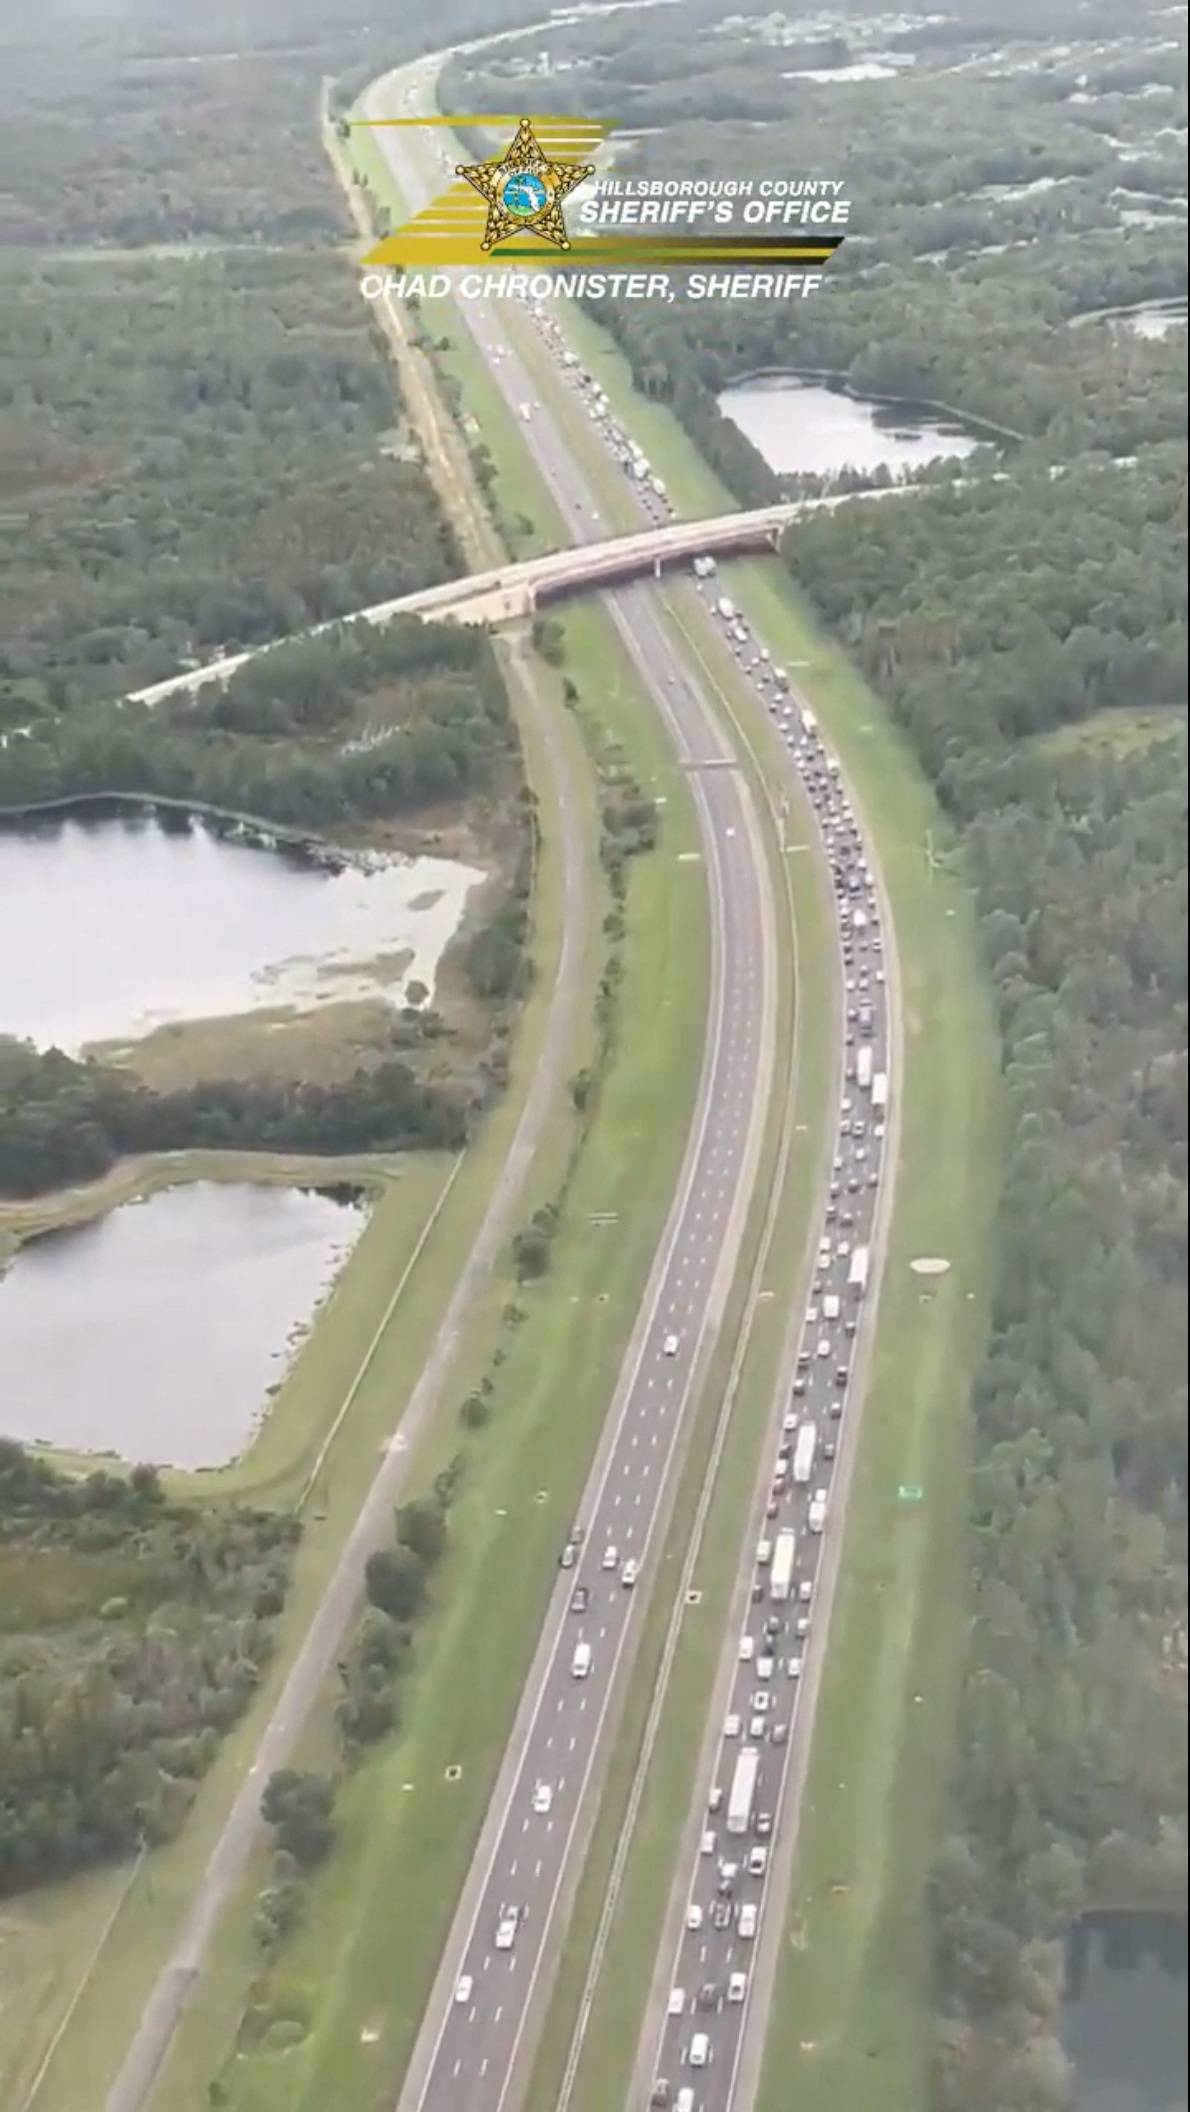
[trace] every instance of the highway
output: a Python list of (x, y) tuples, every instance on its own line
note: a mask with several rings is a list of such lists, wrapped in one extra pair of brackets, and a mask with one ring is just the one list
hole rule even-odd
[[(764, 2029), (753, 2009), (753, 1983), (778, 1844), (789, 1850), (797, 1818), (794, 1778), (803, 1772), (840, 1544), (876, 1281), (889, 1144), (894, 1043), (882, 909), (857, 816), (811, 713), (797, 697), (770, 692), (767, 700), (811, 804), (834, 886), (844, 1001), (844, 1046), (828, 1192), (823, 1204), (792, 1382), (769, 1441), (768, 1465), (735, 1599), (744, 1610), (732, 1640), (733, 1664), (717, 1690), (719, 1713), (710, 1769), (699, 1784), (700, 1816), (680, 1878), (661, 1990), (662, 2023), (649, 2026), (654, 2047), (645, 2102), (680, 2105), (680, 2112), (726, 2112), (752, 2100), (740, 2083), (750, 2025)], [(741, 648), (763, 676), (758, 639)], [(749, 1792), (732, 1811), (732, 1792), (738, 1776)], [(788, 1580), (780, 1555), (793, 1547)]]
[[(773, 1929), (758, 1973), (770, 1887), (781, 1919), (839, 1552), (880, 1252), (894, 1037), (878, 882), (855, 810), (813, 714), (708, 576), (699, 588), (774, 720), (815, 822), (819, 850), (832, 871), (844, 1019), (834, 1146), (793, 1372), (770, 1440), (769, 1463), (736, 1595), (743, 1612), (717, 1692), (720, 1714), (688, 1860), (679, 1874), (632, 2101), (696, 2112), (736, 2112), (753, 2098), (776, 1951)], [(615, 1514), (604, 1514), (618, 1471), (610, 1461), (575, 1561), (579, 1611), (567, 1620), (560, 1592), (531, 1686), (532, 1706), (511, 1751), (483, 1870), (446, 1959), (400, 2112), (430, 2112), (465, 2100), (499, 2111), (524, 2091), (516, 2060), (547, 1953), (548, 1928), (528, 1927), (539, 1909), (517, 1890), (522, 1870), (548, 1875), (553, 1909), (579, 1811), (568, 1803), (562, 1855), (537, 1852), (555, 1815), (556, 1718), (572, 1754), (590, 1702), (571, 1651), (596, 1629), (599, 1649), (628, 1623), (622, 1584), (617, 1621), (615, 1562), (624, 1552)], [(468, 320), (578, 541), (600, 533), (597, 514), (490, 305), (466, 304)], [(535, 325), (649, 518), (660, 523), (670, 513), (665, 494), (543, 307), (536, 306)], [(623, 1429), (629, 1440), (657, 1432), (659, 1403), (646, 1365), (637, 1405), (629, 1403)], [(401, 146), (400, 181), (416, 204), (415, 134), (380, 131), (386, 152)], [(515, 2000), (508, 1993), (521, 1945), (528, 1955)], [(772, 1886), (779, 1850), (782, 1882)]]
[[(618, 1682), (667, 1513), (684, 1426), (730, 1285), (754, 1181), (772, 1071), (775, 1000), (773, 915), (757, 817), (744, 780), (730, 767), (690, 771), (712, 908), (712, 982), (707, 1044), (694, 1124), (679, 1185), (572, 1537), (559, 1556), (564, 1564), (400, 2101), (402, 2112), (500, 2112), (523, 2095), (534, 2032), (558, 1956), (567, 1903), (619, 1699)], [(718, 722), (675, 651), (649, 588), (629, 587), (607, 598), (612, 620), (669, 724), (678, 757), (687, 764), (731, 762)], [(556, 505), (577, 542), (604, 534), (589, 488), (504, 334), (497, 305), (473, 301), (461, 309), (511, 407), (535, 403), (524, 434)], [(381, 129), (376, 135), (411, 205), (442, 180), (417, 133)], [(663, 517), (655, 492), (645, 516)]]
[[(704, 573), (697, 588), (785, 747), (785, 779), (798, 781), (819, 853), (831, 872), (843, 1020), (829, 1182), (821, 1203), (812, 1273), (735, 1593), (737, 1624), (716, 1693), (715, 1731), (675, 1888), (637, 2067), (632, 2103), (678, 2106), (678, 2112), (735, 2112), (752, 2102), (773, 1975), (842, 1535), (842, 1516), (854, 1455), (891, 1183), (897, 1122), (891, 1087), (897, 1053), (895, 956), (886, 949), (878, 879), (857, 812), (812, 711), (717, 583)], [(574, 360), (550, 314), (536, 309), (537, 327), (609, 450), (638, 486), (644, 473), (594, 381)], [(747, 1814), (730, 1810), (737, 1769), (748, 1784)], [(788, 1576), (773, 1574), (783, 1538), (788, 1544)], [(651, 504), (665, 503), (651, 481)]]

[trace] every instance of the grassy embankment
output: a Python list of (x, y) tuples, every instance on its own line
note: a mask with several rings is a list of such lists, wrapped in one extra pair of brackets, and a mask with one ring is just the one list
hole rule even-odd
[[(967, 1435), (965, 1401), (986, 1333), (998, 1148), (996, 1048), (993, 1017), (979, 964), (971, 897), (954, 857), (943, 867), (930, 856), (954, 849), (950, 831), (904, 740), (779, 565), (748, 560), (730, 567), (730, 591), (813, 703), (842, 759), (878, 849), (898, 934), (906, 1050), (898, 1197), (840, 1584), (795, 1871), (788, 1943), (777, 1984), (761, 2111), (787, 2103), (791, 2076), (807, 2112), (844, 2103), (860, 2112), (919, 2112), (928, 2047), (928, 1993), (922, 1887), (940, 1821), (962, 1636), (964, 1575), (960, 1542)], [(602, 330), (567, 307), (566, 332), (664, 478), (679, 513), (721, 512), (733, 503), (665, 408), (635, 394), (625, 360)], [(651, 1968), (648, 1870), (664, 1863), (642, 1833), (636, 1916), (624, 1913), (590, 2035), (575, 2106), (606, 2103), (624, 2071), (623, 2047)], [(654, 1791), (657, 1812), (665, 1812), (691, 1731), (674, 1704), (667, 1762), (659, 1744)], [(908, 1270), (911, 1259), (926, 1252), (950, 1259), (950, 1275), (930, 1288)], [(923, 1488), (921, 1504), (899, 1501), (898, 1488)]]
[[(494, 1772), (553, 1571), (553, 1560), (601, 1422), (676, 1170), (698, 1066), (705, 1001), (705, 908), (700, 866), (680, 858), (693, 844), (692, 809), (652, 710), (639, 694), (599, 611), (583, 608), (567, 615), (567, 672), (578, 688), (588, 731), (599, 728), (643, 783), (666, 799), (661, 849), (634, 867), (616, 1053), (574, 1181), (549, 1282), (517, 1295), (530, 1317), (502, 1340), (493, 1428), (467, 1441), (464, 1489), (452, 1515), (453, 1553), (403, 1697), (404, 1729), (357, 1773), (341, 1802), (342, 1841), (314, 1902), (317, 1934), (298, 1938), (283, 1962), (282, 2011), (291, 1999), (312, 2019), (308, 2043), (281, 2058), (266, 2051), (233, 2065), (236, 2105), (324, 2104), (330, 2080), (355, 2103), (381, 2102), (409, 2045)], [(236, 1900), (156, 2098), (171, 2106), (203, 2103), (213, 2060), (230, 2042), (256, 1962), (247, 1937), (253, 1897), (264, 1875), (263, 1857)], [(531, 513), (536, 495), (519, 481), (521, 436), (504, 428), (495, 402), (483, 422), (501, 513)], [(491, 1285), (489, 1329), (478, 1328), (457, 1373), (459, 1398), (490, 1361), (495, 1322), (515, 1288), (506, 1272)], [(418, 1464), (426, 1477), (460, 1445), (456, 1428), (444, 1424)], [(302, 1748), (306, 1757), (326, 1759), (330, 1693)], [(621, 1215), (616, 1229), (591, 1227), (590, 1212), (615, 1206)], [(536, 1180), (525, 1211), (554, 1191)], [(447, 1785), (444, 1768), (462, 1762), (462, 1781)], [(455, 342), (453, 354), (465, 372), (467, 345)], [(327, 1955), (338, 1965), (328, 1984)], [(658, 990), (672, 993), (658, 1012)]]
[[(338, 2098), (360, 2108), (387, 2104), (413, 2039), (555, 1576), (556, 1553), (583, 1485), (676, 1176), (700, 1064), (706, 996), (705, 899), (701, 865), (682, 857), (695, 843), (691, 806), (658, 724), (595, 608), (568, 614), (566, 672), (579, 689), (582, 710), (643, 782), (665, 797), (660, 847), (632, 867), (624, 976), (614, 1048), (585, 1146), (576, 1164), (548, 1279), (519, 1290), (505, 1264), (492, 1278), (484, 1326), (465, 1350), (458, 1370), (456, 1399), (489, 1368), (494, 1382), (492, 1424), (464, 1440), (452, 1418), (443, 1419), (417, 1465), (419, 1485), (460, 1449), (466, 1461), (461, 1493), (451, 1513), (452, 1545), (402, 1698), (403, 1727), (352, 1776), (340, 1800), (341, 1842), (315, 1889), (309, 1927), (283, 1953), (274, 1998), (309, 2019), (309, 2037), (298, 2049), (252, 2053), (222, 2071), (237, 2112), (302, 2112)], [(254, 1897), (268, 1870), (263, 1853), (240, 1891), (154, 2102), (184, 2112), (202, 2105), (213, 2062), (231, 2043), (256, 1961), (249, 1936)], [(310, 1761), (327, 1759), (330, 1692), (304, 1743)], [(527, 1317), (516, 1327), (499, 1327), (500, 1311), (514, 1298)], [(616, 1210), (616, 1225), (592, 1224), (593, 1213)], [(491, 1366), (492, 1334), (499, 1337), (502, 1362)], [(550, 1195), (536, 1183), (525, 1209)]]
[[(400, 1302), (387, 1309), (450, 1168), (440, 1159), (402, 1161), (400, 1182), (391, 1182), (255, 1445), (240, 1464), (191, 1483), (208, 1497), (223, 1493), (274, 1503), (292, 1502), (302, 1490), (338, 1415), (347, 1410), (306, 1507), (307, 1530), (278, 1637), (277, 1658), (255, 1706), (227, 1740), (181, 1838), (152, 1857), (127, 1891), (125, 1871), (105, 1872), (13, 1902), (0, 1925), (0, 1965), (13, 1992), (0, 2014), (0, 2097), (20, 2108), (70, 2010), (70, 2019), (37, 2091), (37, 2112), (93, 2112), (97, 2077), (112, 2070), (183, 1913), (253, 1749), (259, 1724), (271, 1706), (372, 1475), (379, 1446), (397, 1424), (509, 1143), (540, 1049), (562, 931), (560, 848), (546, 825), (538, 875), (532, 948), (537, 974), (517, 1028), (509, 1089), (468, 1152)], [(534, 1169), (542, 1199), (555, 1190), (573, 1148), (578, 1118), (562, 1095), (546, 1128)], [(550, 812), (549, 775), (541, 744), (526, 713), (521, 720), (528, 774)], [(511, 447), (496, 468), (497, 494), (510, 511), (521, 510)], [(587, 1007), (573, 1042), (573, 1069), (590, 1059), (593, 1030)], [(572, 769), (588, 769), (577, 730), (562, 719)], [(475, 1342), (491, 1354), (493, 1318), (490, 1311), (476, 1320)], [(592, 931), (584, 970), (593, 984), (601, 956)], [(118, 1902), (118, 1918), (103, 1943), (104, 1926)]]

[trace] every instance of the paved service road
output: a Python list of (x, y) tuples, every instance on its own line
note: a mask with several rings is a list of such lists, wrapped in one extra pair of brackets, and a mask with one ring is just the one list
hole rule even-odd
[[(532, 2039), (564, 1932), (567, 1889), (577, 1876), (578, 1850), (593, 1813), (590, 1791), (607, 1750), (622, 1658), (634, 1630), (638, 1575), (643, 1590), (664, 1522), (684, 1418), (731, 1279), (753, 1183), (771, 1076), (775, 1007), (772, 906), (752, 796), (737, 772), (729, 767), (691, 772), (712, 907), (713, 965), (708, 1042), (693, 1132), (675, 1199), (559, 1583), (401, 2098), (403, 2112), (501, 2112), (522, 2099)], [(609, 595), (607, 605), (626, 647), (668, 719), (679, 757), (689, 763), (732, 761), (716, 720), (681, 661), (646, 586)], [(575, 540), (603, 535), (589, 488), (505, 335), (497, 304), (474, 301), (460, 308), (510, 405), (532, 405), (524, 436)], [(394, 163), (403, 194), (412, 205), (442, 180), (440, 145), (418, 133), (381, 129), (375, 136)]]

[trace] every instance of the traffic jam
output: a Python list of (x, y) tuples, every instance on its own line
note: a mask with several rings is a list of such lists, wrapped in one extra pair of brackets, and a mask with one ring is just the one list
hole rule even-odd
[(877, 893), (855, 813), (811, 712), (793, 701), (787, 675), (754, 640), (729, 598), (716, 594), (716, 564), (706, 556), (695, 561), (695, 575), (738, 660), (764, 696), (812, 807), (833, 882), (844, 1002), (843, 1078), (829, 1179), (796, 1363), (781, 1420), (752, 1561), (750, 1592), (728, 1707), (720, 1734), (661, 2032), (649, 2103), (682, 2112), (729, 2105), (804, 1670), (815, 1639), (820, 1556), (831, 1521), (832, 1486), (845, 1418), (850, 1414), (855, 1348), (869, 1282), (871, 1242), (884, 1157), (889, 1091), (882, 923)]
[[(851, 1411), (855, 1347), (867, 1288), (888, 1121), (889, 1045), (882, 921), (877, 891), (856, 813), (812, 711), (795, 698), (788, 671), (754, 637), (745, 616), (719, 588), (717, 561), (709, 554), (693, 559), (694, 582), (741, 670), (756, 688), (798, 773), (831, 875), (844, 1002), (842, 1088), (826, 1197), (791, 1389), (782, 1413), (760, 1526), (753, 1547), (747, 1617), (738, 1642), (730, 1704), (721, 1727), (647, 2103), (679, 2112), (726, 2112), (732, 2099), (755, 1954), (805, 1668), (815, 1638), (820, 1558), (831, 1520), (832, 1486), (844, 1423)], [(659, 526), (673, 514), (666, 490), (641, 450), (614, 420), (606, 394), (566, 347), (558, 326), (542, 309), (532, 309), (533, 320), (630, 483), (642, 511)]]

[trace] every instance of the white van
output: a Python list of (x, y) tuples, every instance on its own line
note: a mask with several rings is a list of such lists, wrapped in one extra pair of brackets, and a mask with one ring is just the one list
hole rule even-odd
[(729, 1976), (727, 1999), (730, 2004), (742, 2004), (745, 1998), (747, 1986), (747, 1975), (742, 1972), (734, 1972)]
[(675, 2101), (674, 2112), (695, 2112), (695, 2100), (694, 2091), (691, 2086), (682, 2086)]
[(698, 2032), (693, 2035), (688, 2049), (688, 2061), (690, 2066), (700, 2068), (709, 2065), (711, 2055), (710, 2040), (706, 2033)]
[(757, 1922), (757, 1907), (751, 1903), (746, 1903), (740, 1906), (737, 1927), (740, 1938), (744, 1940), (751, 1940), (755, 1938)]
[(584, 1679), (589, 1675), (592, 1657), (591, 1646), (585, 1642), (580, 1642), (576, 1647), (572, 1656), (571, 1669), (572, 1676), (576, 1679)]

